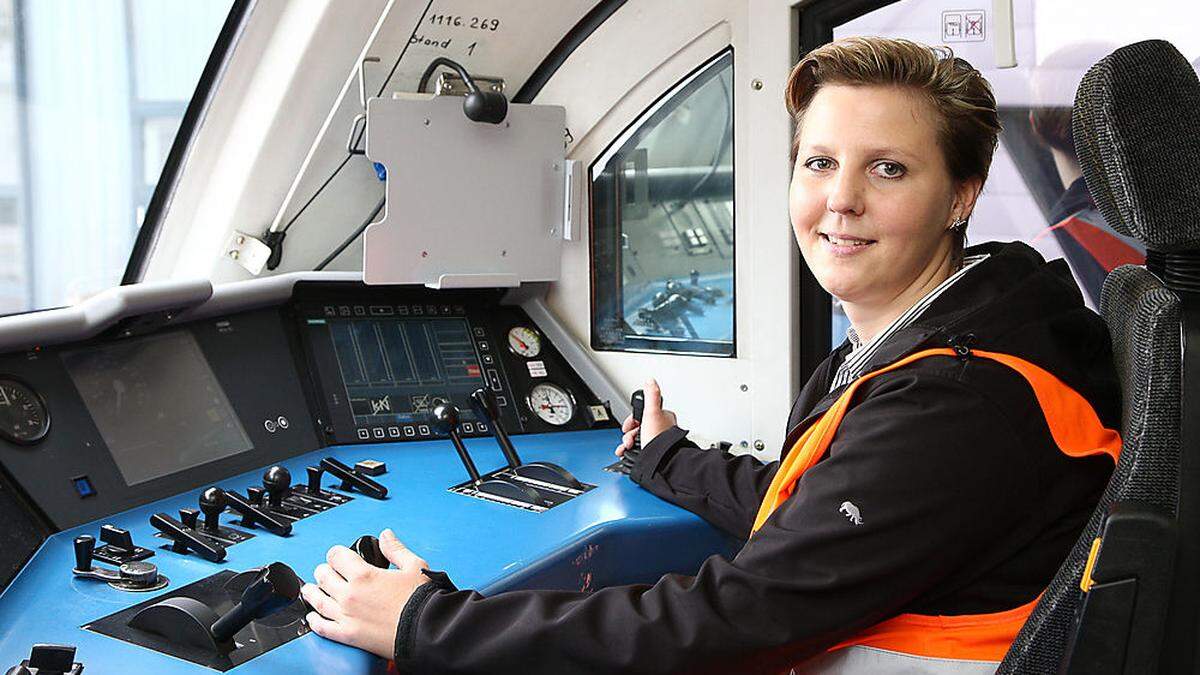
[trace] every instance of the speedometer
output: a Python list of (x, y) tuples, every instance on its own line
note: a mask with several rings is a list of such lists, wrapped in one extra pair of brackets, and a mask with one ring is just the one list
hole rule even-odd
[(556, 385), (548, 383), (543, 383), (535, 386), (530, 390), (526, 400), (529, 407), (540, 419), (549, 424), (557, 426), (565, 425), (573, 418), (575, 410), (575, 404), (573, 396), (566, 390)]
[(0, 437), (17, 444), (30, 445), (42, 440), (48, 432), (50, 425), (49, 411), (40, 395), (25, 383), (12, 378), (0, 378)]

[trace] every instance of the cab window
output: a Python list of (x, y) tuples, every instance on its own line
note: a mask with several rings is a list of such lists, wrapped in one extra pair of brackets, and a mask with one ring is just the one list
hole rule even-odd
[(592, 347), (598, 350), (651, 351), (728, 356), (735, 355), (734, 299), (733, 116), (733, 53), (727, 49), (686, 77), (650, 107), (591, 166), (593, 284)]

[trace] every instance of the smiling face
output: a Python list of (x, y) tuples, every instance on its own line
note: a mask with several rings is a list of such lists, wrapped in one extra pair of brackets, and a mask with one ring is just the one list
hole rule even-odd
[(789, 211), (794, 233), (808, 267), (825, 290), (842, 300), (857, 329), (856, 315), (899, 314), (952, 273), (953, 238), (948, 229), (956, 217), (967, 217), (978, 190), (978, 180), (957, 184), (950, 176), (937, 138), (936, 113), (930, 104), (905, 89), (893, 86), (832, 84), (820, 87), (803, 115), (789, 197)]

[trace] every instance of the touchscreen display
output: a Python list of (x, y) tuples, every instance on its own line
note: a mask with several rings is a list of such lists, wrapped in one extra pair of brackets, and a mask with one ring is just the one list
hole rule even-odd
[(474, 420), (467, 396), (471, 391), (484, 385), (484, 378), (466, 320), (462, 318), (444, 318), (426, 319), (395, 319), (329, 320), (328, 327), (348, 400), (357, 425), (428, 423), (435, 400), (442, 398), (454, 401), (462, 408), (462, 420)]
[(186, 330), (132, 339), (64, 353), (62, 357), (67, 370), (125, 480), (130, 486), (253, 449), (251, 442), (193, 336)]

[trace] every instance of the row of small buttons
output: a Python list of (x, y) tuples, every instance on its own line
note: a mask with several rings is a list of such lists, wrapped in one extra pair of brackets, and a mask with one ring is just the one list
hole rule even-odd
[(428, 315), (433, 316), (454, 314), (459, 315), (465, 314), (465, 308), (461, 305), (431, 305), (376, 305), (364, 306), (360, 305), (348, 306), (337, 306), (329, 305), (323, 307), (323, 312), (326, 317), (348, 317), (355, 316), (359, 317), (372, 316), (405, 316), (412, 315), (417, 316)]
[[(403, 427), (399, 426), (364, 428), (357, 428), (357, 435), (360, 440), (395, 438), (407, 437), (428, 436), (432, 435), (429, 425), (404, 425)], [(489, 431), (487, 425), (481, 422), (474, 423), (470, 422), (462, 422), (461, 429), (464, 433), (485, 432)]]

